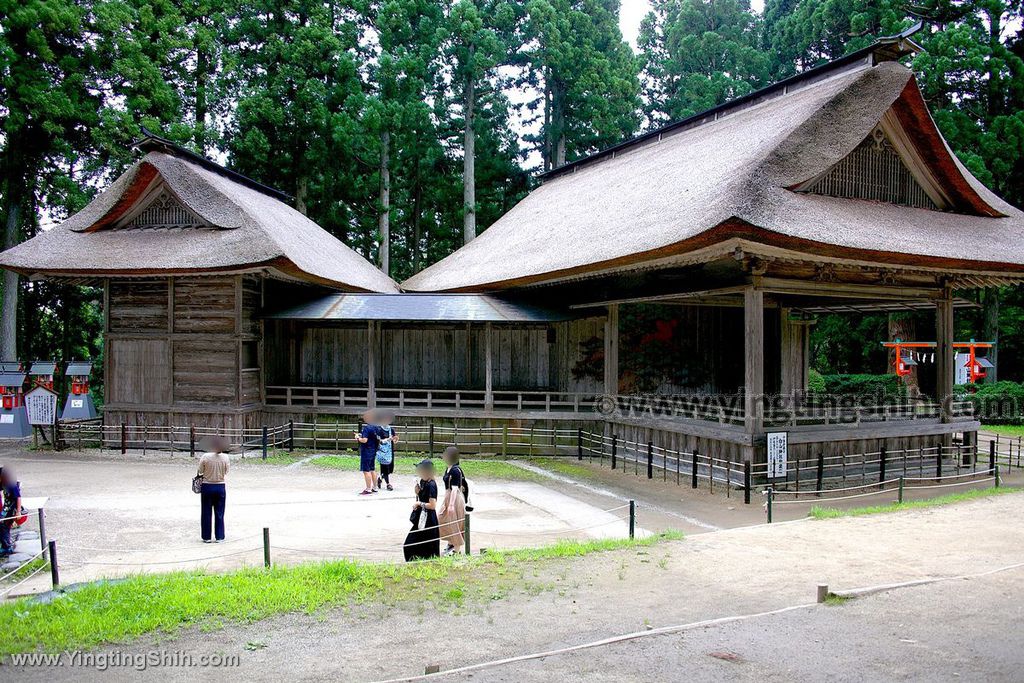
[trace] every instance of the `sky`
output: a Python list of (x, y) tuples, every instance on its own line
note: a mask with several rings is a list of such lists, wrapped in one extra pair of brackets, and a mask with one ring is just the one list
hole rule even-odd
[[(620, 29), (625, 39), (636, 49), (636, 40), (640, 24), (644, 16), (650, 11), (651, 7), (649, 0), (621, 0), (620, 21)], [(761, 12), (764, 5), (764, 0), (751, 0), (751, 6), (757, 12)]]

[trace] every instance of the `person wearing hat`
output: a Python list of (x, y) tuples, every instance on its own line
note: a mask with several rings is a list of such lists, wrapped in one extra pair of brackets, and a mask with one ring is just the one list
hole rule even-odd
[(440, 536), (436, 511), (438, 490), (433, 462), (426, 458), (416, 465), (418, 480), (414, 488), (416, 498), (411, 516), (412, 528), (407, 536), (403, 547), (405, 560), (409, 561), (440, 557)]
[[(205, 440), (203, 447), (208, 451), (202, 455), (199, 461), (197, 475), (202, 477), (200, 492), (201, 500), (201, 536), (204, 543), (224, 543), (225, 536), (224, 517), (226, 502), (225, 478), (229, 468), (229, 461), (226, 452), (231, 444), (224, 438), (217, 435)], [(213, 534), (211, 539), (211, 527), (213, 527)]]

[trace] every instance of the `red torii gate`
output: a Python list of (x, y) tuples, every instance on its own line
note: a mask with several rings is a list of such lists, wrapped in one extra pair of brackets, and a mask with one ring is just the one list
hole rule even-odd
[[(995, 346), (995, 342), (980, 342), (973, 340), (966, 342), (954, 342), (951, 346), (955, 349), (967, 349), (969, 356), (966, 366), (968, 370), (968, 381), (973, 384), (979, 379), (986, 377), (988, 368), (995, 367), (988, 359), (977, 355), (978, 349), (990, 349)], [(918, 365), (912, 355), (903, 355), (903, 349), (917, 349), (926, 348), (933, 349), (937, 347), (937, 342), (907, 342), (897, 339), (891, 342), (882, 342), (883, 347), (895, 349), (894, 369), (897, 376), (906, 376), (912, 372), (912, 367)]]

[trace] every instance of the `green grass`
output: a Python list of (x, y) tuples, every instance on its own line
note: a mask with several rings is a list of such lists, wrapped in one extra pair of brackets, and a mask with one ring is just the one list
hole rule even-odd
[(923, 500), (847, 509), (841, 509), (829, 507), (815, 506), (809, 512), (809, 516), (818, 519), (831, 519), (841, 517), (861, 516), (875, 514), (896, 512), (906, 510), (927, 508), (967, 501), (1015, 492), (1022, 490), (1016, 487), (977, 489), (944, 495), (939, 497)]
[[(543, 476), (502, 460), (492, 459), (463, 459), (462, 464), (468, 480), (472, 483), (473, 479), (495, 479), (521, 481), (544, 481)], [(311, 459), (308, 464), (317, 467), (355, 471), (359, 468), (359, 458), (354, 455), (322, 455)], [(422, 458), (400, 457), (395, 460), (395, 472), (399, 474), (414, 474), (416, 463)], [(444, 466), (439, 459), (434, 462), (440, 468)]]
[(854, 599), (850, 596), (844, 596), (829, 592), (825, 599), (824, 604), (831, 606), (839, 606), (845, 604)]
[(981, 430), (999, 434), (1004, 436), (1015, 437), (1024, 436), (1024, 425), (983, 425)]
[(0, 656), (37, 650), (54, 651), (90, 648), (105, 643), (121, 643), (149, 634), (171, 635), (189, 625), (211, 630), (232, 623), (248, 623), (285, 613), (312, 613), (332, 607), (380, 601), (384, 595), (393, 604), (430, 601), (451, 607), (473, 599), (488, 600), (501, 599), (514, 589), (528, 590), (528, 576), (536, 575), (541, 562), (613, 550), (641, 549), (663, 541), (681, 538), (676, 532), (634, 540), (563, 541), (541, 548), (494, 552), (407, 564), (373, 564), (340, 560), (269, 569), (249, 568), (218, 574), (195, 571), (137, 575), (122, 581), (93, 583), (44, 603), (26, 598), (0, 606)]

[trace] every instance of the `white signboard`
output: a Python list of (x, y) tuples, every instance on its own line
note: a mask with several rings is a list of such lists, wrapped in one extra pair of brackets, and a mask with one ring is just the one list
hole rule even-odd
[(768, 479), (785, 478), (787, 474), (788, 454), (788, 432), (771, 432), (767, 434), (767, 471)]
[(70, 403), (72, 408), (84, 408), (84, 399), (72, 399)]
[(25, 404), (30, 425), (53, 425), (56, 419), (58, 397), (54, 392), (42, 387), (38, 387), (25, 394)]

